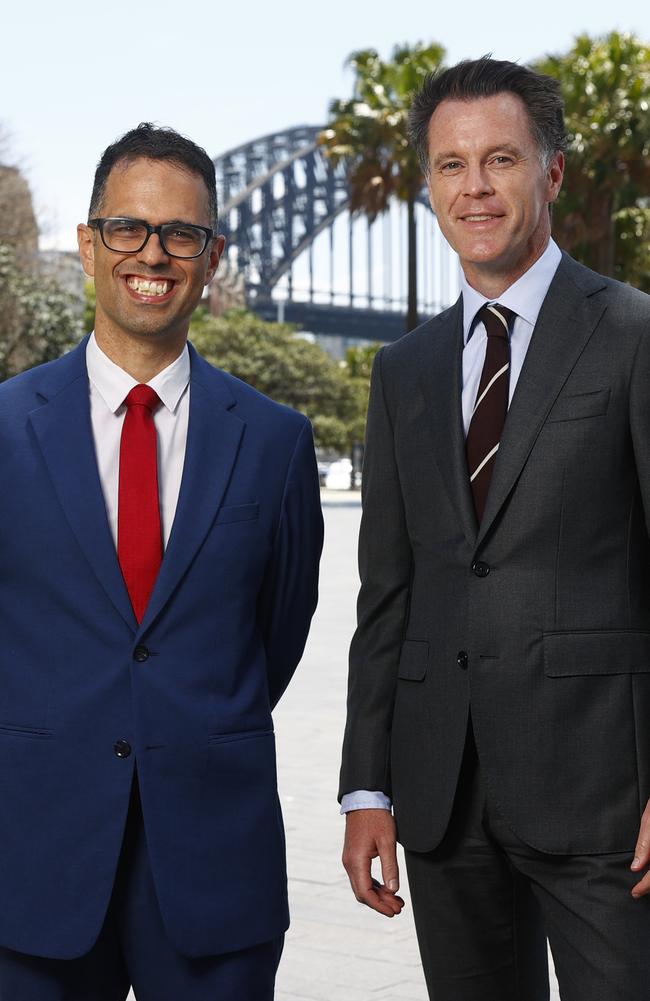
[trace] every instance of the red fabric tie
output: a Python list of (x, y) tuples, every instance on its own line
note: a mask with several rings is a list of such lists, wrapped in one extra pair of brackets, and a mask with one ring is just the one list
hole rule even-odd
[(162, 560), (162, 539), (159, 502), (157, 459), (157, 436), (152, 414), (160, 404), (160, 398), (151, 387), (140, 383), (130, 391), (124, 402), (127, 408), (121, 436), (120, 453), (118, 515), (118, 558), (137, 620), (141, 622), (154, 586)]

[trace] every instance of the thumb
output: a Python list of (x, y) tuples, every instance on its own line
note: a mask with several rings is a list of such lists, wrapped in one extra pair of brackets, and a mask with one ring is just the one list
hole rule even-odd
[(642, 818), (634, 855), (634, 859), (631, 866), (632, 870), (638, 870), (648, 865), (650, 858), (650, 803), (645, 810)]
[(396, 894), (399, 889), (399, 870), (397, 860), (395, 841), (391, 845), (380, 847), (380, 854), (382, 877), (384, 885), (392, 892)]

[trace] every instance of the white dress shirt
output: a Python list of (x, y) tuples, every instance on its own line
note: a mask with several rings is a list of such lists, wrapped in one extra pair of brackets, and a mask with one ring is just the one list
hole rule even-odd
[[(117, 535), (120, 439), (126, 408), (123, 403), (130, 390), (138, 384), (136, 380), (112, 361), (99, 347), (93, 333), (87, 343), (86, 360), (89, 382), (91, 423), (96, 456), (109, 524), (117, 548)], [(184, 463), (189, 415), (190, 360), (187, 345), (180, 356), (147, 384), (157, 392), (162, 404), (154, 414), (158, 443), (158, 479), (163, 546), (167, 545), (177, 505)]]
[[(477, 323), (472, 332), (472, 324), (477, 312), (487, 302), (498, 302), (512, 310), (516, 315), (510, 335), (510, 361), (509, 404), (512, 400), (539, 313), (562, 256), (556, 243), (551, 239), (542, 255), (520, 278), (496, 299), (489, 299), (471, 287), (461, 272), (461, 291), (463, 303), (463, 329), (464, 345), (462, 361), (462, 410), (465, 435), (467, 434), (476, 398), (487, 347), (487, 332), (482, 322)], [(344, 795), (341, 801), (341, 814), (357, 809), (372, 808), (391, 809), (391, 800), (381, 791), (358, 790)]]

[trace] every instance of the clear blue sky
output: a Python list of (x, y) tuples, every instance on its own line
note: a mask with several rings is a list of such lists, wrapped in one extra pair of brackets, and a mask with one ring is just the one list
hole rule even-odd
[(344, 61), (355, 48), (375, 47), (386, 57), (396, 43), (434, 40), (446, 46), (449, 62), (491, 51), (496, 57), (527, 61), (544, 54), (566, 52), (577, 33), (604, 34), (614, 29), (632, 31), (650, 43), (650, 7), (646, 0), (542, 0), (537, 9), (522, 0), (469, 0), (434, 4), (421, 0), (327, 0), (320, 4), (287, 0), (234, 0), (209, 3), (199, 0), (160, 0), (156, 3), (120, 0), (48, 3), (13, 0), (0, 28), (0, 124), (10, 133), (13, 156), (26, 171), (34, 194), (45, 246), (75, 247), (75, 225), (85, 218), (95, 164), (102, 149), (114, 138), (144, 119), (173, 126), (202, 144), (213, 156), (252, 137), (293, 125), (325, 122), (329, 99), (349, 95), (353, 78)]

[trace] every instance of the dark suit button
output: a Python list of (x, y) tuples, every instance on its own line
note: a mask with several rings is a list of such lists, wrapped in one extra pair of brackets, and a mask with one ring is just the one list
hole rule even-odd
[(149, 657), (150, 653), (147, 647), (143, 645), (138, 645), (135, 649), (134, 654), (134, 658), (137, 662), (142, 663), (146, 661)]
[(477, 577), (482, 578), (487, 577), (490, 572), (490, 567), (487, 563), (479, 561), (474, 563), (472, 567), (472, 570)]
[(462, 670), (466, 670), (468, 666), (468, 654), (464, 651), (460, 651), (457, 656), (457, 664)]
[(132, 749), (130, 744), (124, 739), (120, 739), (114, 743), (114, 749), (115, 753), (118, 758), (127, 758), (130, 756)]

